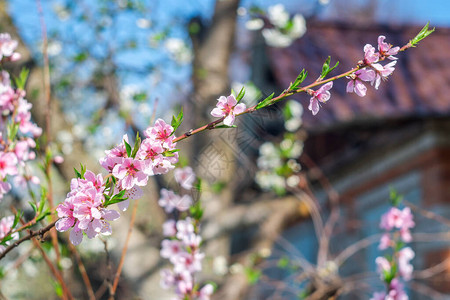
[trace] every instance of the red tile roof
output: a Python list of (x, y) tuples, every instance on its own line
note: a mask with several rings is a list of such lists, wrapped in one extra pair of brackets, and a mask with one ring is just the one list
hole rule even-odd
[[(307, 129), (312, 130), (316, 129), (323, 130), (335, 125), (358, 121), (394, 119), (406, 117), (417, 117), (450, 115), (450, 29), (444, 28), (438, 28), (433, 34), (421, 42), (416, 48), (410, 49), (398, 55), (399, 59), (396, 66), (396, 70), (387, 82), (382, 82), (378, 91), (369, 85), (366, 97), (362, 98), (354, 94), (346, 93), (347, 80), (343, 79), (336, 81), (331, 92), (332, 96), (328, 103), (324, 104), (318, 114), (314, 117), (307, 109), (309, 98), (305, 93), (296, 96), (303, 104), (305, 109), (304, 122)], [(280, 49), (272, 48), (268, 50), (271, 66), (278, 85), (282, 88), (286, 88), (296, 77), (301, 69), (305, 68), (309, 73), (308, 77), (304, 83), (308, 84), (319, 76), (323, 63), (329, 54), (332, 58), (332, 63), (340, 60), (340, 66), (329, 75), (334, 76), (355, 66), (358, 60), (363, 59), (363, 48), (368, 42), (377, 48), (377, 37), (384, 34), (388, 43), (403, 46), (421, 29), (417, 27), (390, 27), (356, 28), (346, 25), (319, 23), (314, 24), (310, 22), (307, 33), (288, 48)]]

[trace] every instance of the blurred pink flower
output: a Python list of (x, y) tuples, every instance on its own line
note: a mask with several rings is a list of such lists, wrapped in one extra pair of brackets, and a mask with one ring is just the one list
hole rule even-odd
[(234, 95), (227, 96), (229, 97), (221, 96), (218, 100), (218, 102), (215, 108), (211, 111), (211, 115), (218, 118), (225, 117), (223, 123), (228, 126), (232, 126), (235, 120), (235, 115), (239, 114), (245, 111), (246, 105), (242, 103), (238, 104), (236, 99), (235, 99)]

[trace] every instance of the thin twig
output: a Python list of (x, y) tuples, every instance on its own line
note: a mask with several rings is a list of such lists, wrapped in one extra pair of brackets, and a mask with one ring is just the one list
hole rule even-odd
[(83, 281), (85, 286), (90, 300), (96, 300), (96, 299), (90, 280), (88, 276), (80, 255), (78, 251), (75, 246), (71, 243), (69, 241), (68, 246), (70, 251), (75, 258), (79, 270)]
[(137, 198), (134, 202), (133, 209), (130, 222), (126, 239), (121, 255), (118, 267), (115, 275), (114, 278), (113, 286), (110, 295), (110, 300), (114, 299), (115, 293), (116, 292), (120, 276), (124, 263), (126, 254), (128, 249), (128, 245), (130, 240), (134, 224), (137, 211), (138, 204), (138, 200)]
[[(46, 26), (42, 6), (40, 0), (36, 0), (38, 10), (42, 33), (43, 45), (43, 68), (44, 74), (43, 78), (45, 99), (46, 103), (45, 120), (45, 130), (46, 134), (45, 141), (45, 147), (44, 147), (46, 154), (50, 152), (51, 134), (51, 98), (50, 75), (50, 71), (48, 53), (48, 43)], [(47, 199), (51, 210), (54, 206), (53, 196), (53, 192), (51, 174), (51, 162), (46, 157), (45, 166), (45, 170), (46, 178), (48, 183), (47, 192)], [(56, 261), (59, 266), (61, 259), (56, 231), (51, 231), (50, 233), (53, 247), (56, 255)], [(51, 221), (55, 221), (54, 215), (51, 215)]]
[(0, 260), (9, 252), (19, 245), (23, 242), (31, 239), (36, 236), (41, 236), (42, 238), (44, 234), (52, 229), (55, 226), (56, 220), (45, 227), (38, 230), (37, 231), (29, 230), (29, 234), (16, 241), (12, 242), (11, 245), (6, 248), (0, 255)]
[(425, 217), (429, 219), (431, 219), (446, 225), (446, 226), (450, 226), (450, 220), (442, 216), (428, 210), (423, 209), (410, 202), (406, 200), (403, 200), (402, 202), (413, 210), (419, 213)]

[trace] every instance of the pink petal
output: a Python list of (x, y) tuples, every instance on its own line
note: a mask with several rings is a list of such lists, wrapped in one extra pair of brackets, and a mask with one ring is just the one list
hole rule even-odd
[(223, 117), (225, 114), (223, 110), (222, 109), (215, 107), (217, 108), (215, 108), (211, 111), (211, 115), (215, 117)]
[(313, 96), (310, 100), (310, 103), (308, 107), (309, 110), (312, 111), (312, 114), (315, 115), (318, 113), (319, 109), (319, 105), (318, 100), (314, 97)]
[(234, 109), (234, 114), (239, 114), (245, 111), (246, 107), (247, 106), (243, 103), (239, 103), (241, 104), (236, 105)]
[(224, 120), (223, 123), (228, 126), (232, 126), (234, 122), (235, 118), (234, 114), (233, 113), (229, 114)]

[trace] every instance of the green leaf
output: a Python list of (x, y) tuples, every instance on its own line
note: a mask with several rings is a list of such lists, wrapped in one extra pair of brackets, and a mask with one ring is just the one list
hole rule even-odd
[(74, 171), (77, 178), (82, 179), (82, 176), (80, 172), (75, 168), (74, 167)]
[(146, 92), (139, 92), (141, 93), (137, 93), (133, 95), (133, 100), (137, 102), (143, 102), (147, 100), (148, 96)]
[(399, 206), (403, 199), (403, 196), (397, 193), (397, 191), (392, 187), (390, 187), (390, 196), (389, 194), (391, 205), (395, 206)]
[(271, 101), (274, 95), (274, 93), (273, 93), (266, 98), (260, 102), (258, 104), (255, 109), (256, 109), (256, 110), (270, 105), (271, 103)]
[(78, 62), (82, 62), (86, 60), (87, 60), (88, 56), (89, 55), (85, 52), (84, 52), (77, 54), (73, 59), (74, 61), (80, 63)]
[(23, 90), (25, 89), (25, 86), (29, 73), (30, 70), (27, 68), (23, 68), (20, 73), (19, 76), (14, 78), (15, 79), (15, 83), (17, 88)]
[(261, 272), (262, 271), (251, 268), (246, 268), (245, 271), (245, 273), (247, 277), (247, 279), (250, 285), (252, 285), (256, 284), (259, 280), (261, 276)]
[(121, 202), (128, 199), (129, 198), (124, 196), (126, 191), (127, 190), (122, 190), (117, 194), (112, 197), (108, 200), (106, 196), (105, 198), (105, 202), (104, 206), (106, 207), (113, 204)]
[(137, 132), (135, 143), (133, 150), (130, 157), (135, 158), (138, 151), (140, 147), (141, 143), (141, 139), (139, 135), (139, 132)]
[(30, 204), (33, 209), (33, 210), (36, 214), (38, 210), (36, 204), (31, 201), (27, 202)]
[(51, 214), (50, 209), (46, 209), (48, 210), (45, 210), (45, 212), (41, 213), (36, 220), (36, 222), (38, 222), (45, 218), (47, 216)]
[(18, 210), (16, 214), (14, 219), (13, 226), (10, 228), (15, 228), (16, 226), (19, 222), (21, 217), (22, 217), (23, 213), (22, 211)]
[(172, 135), (181, 124), (183, 120), (183, 109), (181, 106), (181, 109), (176, 118), (174, 115), (172, 118), (171, 125), (173, 128), (173, 130)]
[(201, 206), (200, 200), (199, 202), (198, 200), (195, 204), (190, 207), (190, 212), (192, 217), (196, 220), (200, 220), (202, 218), (204, 211)]
[(328, 57), (324, 64), (323, 63), (322, 72), (320, 78), (322, 79), (326, 77), (329, 73), (337, 67), (339, 63), (339, 60), (330, 70), (330, 66), (329, 65), (331, 60), (331, 56), (328, 56)]
[(221, 125), (217, 125), (213, 127), (217, 129), (218, 128), (237, 128), (237, 125), (232, 125), (230, 126), (222, 124)]
[(241, 101), (245, 94), (245, 86), (243, 86), (240, 91), (236, 99), (237, 100), (237, 104), (238, 103)]
[(288, 267), (290, 262), (289, 258), (285, 256), (284, 256), (278, 260), (277, 266), (280, 268), (284, 269)]
[(131, 157), (132, 151), (132, 149), (130, 145), (126, 140), (123, 140), (126, 148), (127, 156), (130, 157)]
[(10, 141), (14, 140), (18, 132), (19, 128), (19, 124), (17, 123), (10, 123), (7, 127), (7, 135)]
[(422, 29), (410, 42), (412, 46), (413, 47), (419, 43), (422, 40), (428, 36), (433, 32), (435, 31), (435, 28), (428, 30), (429, 24), (429, 22), (427, 22), (427, 23)]
[(293, 84), (292, 82), (290, 89), (289, 87), (289, 90), (293, 89), (297, 89), (297, 88), (306, 78), (308, 74), (308, 73), (304, 68), (297, 77)]

